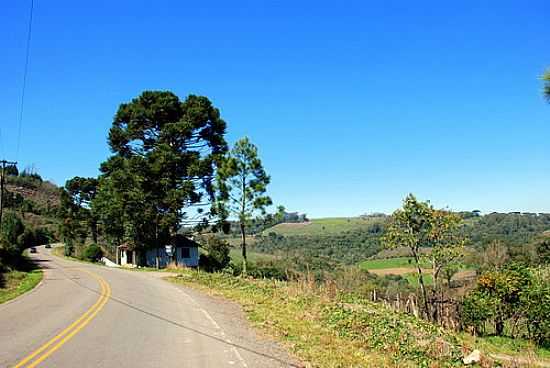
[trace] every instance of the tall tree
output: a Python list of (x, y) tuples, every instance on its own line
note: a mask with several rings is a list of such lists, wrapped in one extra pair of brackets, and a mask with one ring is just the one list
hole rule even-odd
[(112, 239), (125, 240), (139, 247), (146, 248), (154, 244), (170, 242), (183, 224), (200, 224), (217, 215), (214, 208), (203, 210), (214, 200), (214, 180), (217, 168), (227, 149), (224, 137), (227, 124), (220, 118), (220, 113), (206, 97), (190, 95), (183, 102), (173, 93), (165, 91), (146, 91), (130, 102), (120, 105), (109, 133), (109, 144), (114, 155), (102, 164), (97, 197), (92, 205), (103, 220), (117, 220), (106, 229)]
[(265, 214), (266, 207), (272, 204), (270, 197), (265, 194), (267, 186), (270, 182), (270, 178), (267, 174), (258, 155), (257, 147), (246, 137), (237, 141), (235, 145), (229, 153), (225, 161), (223, 168), (220, 172), (221, 180), (220, 179), (223, 210), (226, 215), (234, 216), (238, 219), (241, 236), (241, 246), (243, 261), (243, 274), (247, 273), (247, 262), (246, 231), (254, 217), (257, 213)]
[[(395, 211), (392, 215), (390, 223), (383, 238), (383, 242), (386, 248), (408, 247), (415, 261), (426, 314), (430, 318), (437, 319), (437, 309), (430, 308), (430, 301), (425, 283), (423, 270), (425, 262), (430, 264), (433, 277), (435, 292), (439, 291), (439, 280), (441, 272), (462, 257), (465, 241), (459, 232), (461, 219), (458, 215), (447, 211), (434, 209), (428, 202), (420, 202), (410, 193), (404, 200), (403, 207)], [(421, 252), (421, 248), (431, 248), (429, 254), (425, 255)]]
[(74, 177), (66, 182), (65, 189), (70, 199), (75, 206), (81, 220), (87, 222), (89, 227), (93, 242), (97, 244), (97, 215), (92, 211), (91, 204), (95, 197), (97, 192), (98, 180), (95, 178)]

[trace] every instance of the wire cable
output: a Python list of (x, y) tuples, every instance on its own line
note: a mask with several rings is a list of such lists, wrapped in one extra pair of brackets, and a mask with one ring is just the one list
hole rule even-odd
[(31, 0), (30, 13), (28, 26), (28, 30), (26, 44), (26, 53), (24, 69), (22, 90), (20, 104), (18, 133), (17, 138), (16, 161), (18, 161), (18, 157), (20, 149), (20, 145), (21, 137), (23, 116), (26, 85), (27, 76), (30, 57), (30, 46), (32, 31), (32, 25), (34, 6), (34, 0)]

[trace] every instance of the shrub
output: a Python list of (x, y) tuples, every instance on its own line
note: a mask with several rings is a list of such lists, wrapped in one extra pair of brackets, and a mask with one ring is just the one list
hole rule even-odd
[(96, 244), (91, 244), (85, 248), (83, 254), (83, 258), (86, 260), (93, 262), (97, 262), (102, 258), (103, 254), (102, 249)]
[(531, 285), (522, 295), (521, 300), (527, 322), (529, 337), (538, 344), (545, 347), (550, 347), (550, 269), (539, 269), (534, 271)]
[(475, 289), (464, 300), (463, 307), (464, 319), (473, 325), (473, 327), (479, 328), (481, 323), (488, 321), (493, 321), (495, 328), (495, 333), (500, 336), (504, 335), (505, 322), (510, 319), (515, 319), (519, 318), (518, 312), (522, 306), (521, 297), (523, 292), (529, 289), (531, 280), (531, 276), (528, 269), (519, 264), (511, 264), (501, 270), (487, 272), (481, 275), (478, 280)]
[(230, 246), (228, 242), (219, 238), (215, 236), (210, 236), (206, 238), (205, 243), (203, 247), (208, 254), (201, 254), (199, 261), (199, 267), (204, 270), (208, 272), (212, 272), (219, 271), (227, 267), (230, 262), (230, 258), (229, 254), (230, 250)]

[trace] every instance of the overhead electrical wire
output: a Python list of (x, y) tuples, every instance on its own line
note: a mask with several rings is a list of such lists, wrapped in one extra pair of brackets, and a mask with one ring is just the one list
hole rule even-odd
[(30, 13), (28, 25), (28, 30), (26, 42), (26, 52), (22, 87), (20, 105), (18, 127), (16, 151), (16, 162), (18, 159), (20, 148), (21, 137), (23, 117), (24, 105), (26, 88), (26, 84), (29, 64), (30, 56), (30, 47), (32, 31), (32, 25), (34, 6), (34, 0), (31, 0), (30, 9)]

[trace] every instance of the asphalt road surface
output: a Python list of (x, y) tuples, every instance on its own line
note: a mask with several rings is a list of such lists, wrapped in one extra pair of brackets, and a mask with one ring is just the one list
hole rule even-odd
[(0, 367), (118, 367), (284, 367), (293, 365), (287, 354), (272, 342), (258, 337), (248, 327), (238, 307), (222, 300), (218, 300), (159, 279), (159, 273), (122, 270), (65, 260), (51, 255), (48, 249), (39, 246), (38, 253), (30, 255), (44, 268), (44, 278), (41, 284), (32, 291), (10, 302), (0, 305)]

